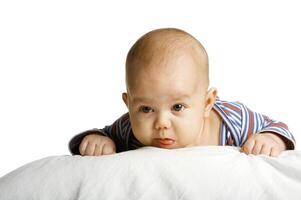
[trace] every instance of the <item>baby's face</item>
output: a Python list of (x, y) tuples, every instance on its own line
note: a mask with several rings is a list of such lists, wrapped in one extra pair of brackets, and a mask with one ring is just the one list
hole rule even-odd
[(145, 67), (133, 76), (133, 80), (131, 85), (128, 89), (128, 93), (123, 93), (123, 99), (128, 108), (133, 132), (136, 138), (144, 145), (171, 149), (189, 146), (194, 146), (201, 137), (203, 128), (204, 121), (205, 99), (206, 99), (207, 85), (203, 84), (202, 77), (200, 74), (199, 68), (190, 55), (183, 55), (174, 59), (170, 59), (164, 62), (155, 62)]

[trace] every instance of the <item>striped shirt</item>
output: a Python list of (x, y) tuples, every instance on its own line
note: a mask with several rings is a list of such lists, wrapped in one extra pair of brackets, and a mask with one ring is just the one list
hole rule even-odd
[[(220, 116), (222, 120), (220, 131), (220, 138), (219, 145), (225, 146), (226, 145), (242, 147), (244, 144), (251, 135), (257, 133), (272, 132), (281, 136), (287, 145), (287, 149), (295, 149), (295, 139), (285, 123), (279, 121), (273, 120), (266, 116), (252, 111), (243, 104), (239, 102), (230, 102), (221, 100), (217, 97), (213, 108)], [(69, 149), (72, 154), (79, 154), (79, 146), (82, 140), (86, 135), (93, 134), (99, 134), (111, 138), (115, 143), (117, 152), (119, 152), (136, 149), (144, 146), (135, 137), (132, 131), (129, 115), (129, 113), (125, 113), (111, 125), (106, 126), (102, 129), (95, 128), (81, 133), (72, 138), (69, 143)]]

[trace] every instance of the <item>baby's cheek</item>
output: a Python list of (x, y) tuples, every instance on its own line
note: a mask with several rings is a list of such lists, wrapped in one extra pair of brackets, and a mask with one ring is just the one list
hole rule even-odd
[(132, 130), (134, 135), (138, 140), (140, 142), (145, 145), (150, 145), (152, 143), (153, 133), (151, 127), (146, 123), (140, 123), (137, 125), (138, 124), (134, 125), (133, 123), (132, 128)]
[(190, 140), (190, 136), (192, 131), (192, 126), (191, 128), (190, 124), (185, 124), (181, 123), (183, 124), (179, 124), (174, 128), (175, 132), (174, 134), (176, 135), (177, 139), (178, 139), (182, 142), (188, 142)]
[(194, 142), (195, 139), (201, 134), (202, 130), (203, 124), (201, 121), (194, 119), (190, 119), (188, 122), (187, 120), (184, 124), (183, 122), (177, 125), (176, 129), (177, 136), (181, 141), (182, 142), (187, 144), (188, 143)]

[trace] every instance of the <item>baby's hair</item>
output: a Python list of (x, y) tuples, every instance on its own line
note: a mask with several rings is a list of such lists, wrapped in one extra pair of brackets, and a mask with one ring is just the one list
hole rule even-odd
[(128, 87), (132, 73), (136, 72), (138, 68), (147, 66), (149, 64), (154, 62), (161, 63), (171, 56), (177, 55), (184, 51), (182, 49), (189, 51), (193, 56), (196, 63), (200, 65), (202, 74), (204, 74), (203, 78), (205, 78), (206, 85), (208, 86), (209, 82), (208, 56), (206, 51), (201, 43), (194, 37), (190, 34), (180, 29), (174, 28), (162, 28), (153, 30), (145, 34), (136, 41), (129, 51), (127, 55), (126, 62), (126, 83), (127, 87)]

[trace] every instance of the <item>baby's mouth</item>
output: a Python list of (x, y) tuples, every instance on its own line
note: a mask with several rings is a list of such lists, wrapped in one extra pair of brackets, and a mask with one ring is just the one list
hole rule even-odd
[(163, 148), (167, 148), (172, 146), (175, 142), (175, 140), (170, 138), (158, 138), (157, 137), (156, 142), (159, 146), (159, 147)]

